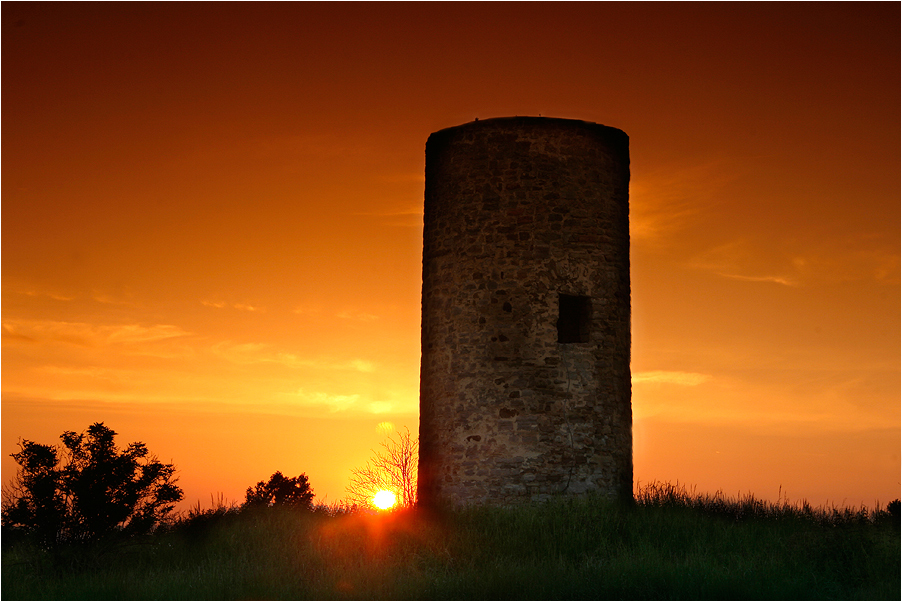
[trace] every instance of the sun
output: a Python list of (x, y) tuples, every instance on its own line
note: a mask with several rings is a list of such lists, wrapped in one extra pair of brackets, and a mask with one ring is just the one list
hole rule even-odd
[(381, 510), (386, 510), (392, 507), (396, 504), (396, 495), (390, 491), (382, 490), (375, 494), (372, 500), (374, 505)]

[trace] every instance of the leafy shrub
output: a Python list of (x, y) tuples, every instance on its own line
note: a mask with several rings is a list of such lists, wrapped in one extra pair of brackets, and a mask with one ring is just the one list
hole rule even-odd
[(145, 444), (140, 442), (131, 443), (123, 450), (115, 445), (116, 432), (101, 423), (93, 423), (85, 433), (65, 432), (61, 435), (62, 447), (39, 444), (28, 440), (20, 442), (20, 451), (11, 455), (20, 467), (16, 475), (5, 489), (2, 516), (4, 528), (31, 534), (45, 547), (71, 541), (94, 541), (115, 533), (129, 535), (149, 532), (170, 514), (183, 494), (174, 477), (175, 469), (172, 464), (164, 464), (149, 453)]
[(311, 509), (314, 494), (310, 486), (307, 476), (304, 474), (291, 478), (284, 477), (281, 472), (277, 471), (270, 478), (268, 482), (259, 481), (254, 488), (249, 487), (246, 492), (245, 507), (275, 506), (292, 507), (306, 509)]

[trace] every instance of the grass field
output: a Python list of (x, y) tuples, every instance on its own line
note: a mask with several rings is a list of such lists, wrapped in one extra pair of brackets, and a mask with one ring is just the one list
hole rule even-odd
[(224, 508), (192, 513), (192, 517), (143, 539), (86, 548), (66, 547), (54, 553), (34, 549), (26, 541), (4, 542), (2, 565), (2, 599), (753, 599), (900, 599), (900, 536), (898, 508), (843, 510), (765, 503), (750, 497), (738, 499), (690, 494), (678, 487), (654, 484), (640, 491), (633, 506), (593, 498), (565, 499), (522, 509), (467, 509), (428, 515), (408, 510), (384, 514), (285, 511), (274, 508), (243, 512)]

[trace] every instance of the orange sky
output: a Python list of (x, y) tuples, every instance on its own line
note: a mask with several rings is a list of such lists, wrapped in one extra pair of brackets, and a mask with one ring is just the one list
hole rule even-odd
[(417, 430), (424, 145), (430, 132), (481, 117), (537, 115), (582, 119), (620, 128), (630, 135), (635, 478), (692, 484), (700, 491), (751, 492), (762, 498), (870, 505), (900, 497), (900, 4), (357, 4), (3, 3), (2, 16), (2, 478), (10, 479), (19, 437), (46, 443), (100, 420), (120, 433), (121, 444), (139, 439), (178, 468), (188, 505), (219, 495), (241, 502), (245, 488), (275, 472), (308, 475), (319, 500), (340, 500), (352, 468), (362, 466), (385, 432), (380, 422)]

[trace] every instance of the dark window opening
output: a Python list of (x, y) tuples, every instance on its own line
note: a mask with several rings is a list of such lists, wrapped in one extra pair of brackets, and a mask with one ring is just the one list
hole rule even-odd
[(582, 343), (590, 341), (592, 309), (591, 298), (587, 296), (579, 296), (559, 294), (559, 315), (557, 326), (559, 343)]

